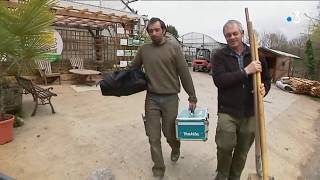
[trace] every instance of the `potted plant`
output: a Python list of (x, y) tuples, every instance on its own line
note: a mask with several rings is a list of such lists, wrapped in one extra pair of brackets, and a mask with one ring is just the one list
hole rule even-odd
[(0, 2), (0, 50), (0, 144), (7, 143), (13, 139), (12, 132), (14, 117), (14, 115), (6, 113), (6, 101), (9, 90), (8, 89), (11, 85), (15, 76), (23, 75), (25, 73), (33, 69), (35, 65), (35, 61), (50, 51), (53, 43), (52, 32), (53, 27), (52, 26), (54, 18), (54, 14), (50, 11), (50, 7), (56, 3), (56, 0), (22, 0), (15, 3), (4, 1)]

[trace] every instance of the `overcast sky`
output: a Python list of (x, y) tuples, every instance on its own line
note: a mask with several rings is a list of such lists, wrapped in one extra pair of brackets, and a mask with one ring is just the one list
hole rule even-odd
[[(236, 19), (241, 21), (246, 30), (245, 11), (246, 6), (249, 10), (250, 18), (253, 22), (253, 26), (259, 33), (264, 32), (280, 32), (286, 35), (289, 40), (300, 35), (300, 33), (307, 33), (308, 19), (304, 14), (305, 13), (311, 16), (317, 16), (317, 6), (319, 1), (238, 1), (138, 1), (130, 4), (135, 10), (138, 10), (138, 14), (146, 14), (150, 18), (155, 16), (164, 20), (166, 24), (174, 25), (178, 31), (180, 36), (189, 32), (198, 32), (206, 34), (221, 42), (225, 42), (222, 32), (222, 28), (225, 22), (229, 19)], [(292, 18), (291, 22), (286, 21), (289, 16)], [(297, 18), (294, 16), (300, 16)]]
[[(253, 23), (253, 27), (260, 33), (267, 32), (282, 32), (289, 40), (307, 32), (309, 20), (304, 14), (306, 13), (310, 16), (314, 17), (318, 15), (317, 8), (320, 1), (235, 1), (149, 1), (151, 0), (145, 1), (140, 0), (136, 2), (130, 3), (130, 7), (134, 8), (141, 15), (148, 15), (148, 18), (155, 17), (161, 18), (166, 24), (170, 24), (176, 27), (180, 36), (189, 32), (197, 32), (206, 34), (218, 41), (225, 42), (225, 40), (222, 32), (222, 28), (225, 22), (230, 19), (236, 19), (242, 22), (244, 28), (246, 29), (245, 10), (246, 6), (249, 10), (250, 18)], [(120, 9), (124, 7), (120, 1), (103, 0), (102, 4), (108, 7), (112, 7), (116, 9)], [(78, 1), (92, 4), (99, 5), (99, 0), (93, 0), (89, 1), (79, 0)], [(288, 17), (292, 18), (291, 22), (286, 21)]]

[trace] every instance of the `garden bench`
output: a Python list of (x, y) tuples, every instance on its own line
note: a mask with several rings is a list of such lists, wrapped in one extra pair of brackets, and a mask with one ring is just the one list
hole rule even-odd
[(50, 87), (45, 89), (32, 83), (32, 81), (23, 77), (16, 77), (16, 79), (18, 83), (24, 90), (24, 94), (28, 94), (30, 93), (33, 97), (33, 101), (36, 103), (32, 114), (30, 115), (33, 116), (36, 114), (36, 109), (37, 111), (38, 104), (43, 105), (49, 104), (51, 107), (52, 113), (55, 113), (55, 111), (51, 102), (51, 98), (52, 96), (56, 96), (58, 95), (50, 91), (54, 88)]

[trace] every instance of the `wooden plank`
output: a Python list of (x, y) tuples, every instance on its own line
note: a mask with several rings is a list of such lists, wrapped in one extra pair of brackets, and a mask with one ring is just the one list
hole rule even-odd
[(101, 15), (97, 16), (93, 13), (91, 14), (82, 14), (78, 12), (62, 10), (57, 10), (56, 13), (56, 15), (60, 15), (64, 16), (75, 17), (85, 19), (89, 19), (97, 21), (97, 20), (102, 21), (117, 23), (124, 23), (132, 21), (133, 20), (122, 20), (117, 16), (113, 16), (109, 17), (105, 15)]
[(99, 11), (94, 13), (97, 17), (98, 16), (102, 14), (102, 11)]
[(16, 8), (20, 5), (18, 3), (9, 1), (0, 1), (0, 5), (2, 6), (6, 6), (12, 8)]
[(69, 7), (64, 7), (63, 10), (68, 11), (73, 9), (73, 6), (67, 6)]
[(85, 9), (83, 9), (78, 12), (81, 14), (83, 14), (89, 11), (88, 10), (87, 8)]

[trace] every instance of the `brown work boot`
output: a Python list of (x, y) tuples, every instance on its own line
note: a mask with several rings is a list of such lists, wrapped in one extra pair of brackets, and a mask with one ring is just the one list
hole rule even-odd
[(171, 161), (175, 162), (179, 159), (180, 155), (180, 149), (173, 149), (171, 152)]

